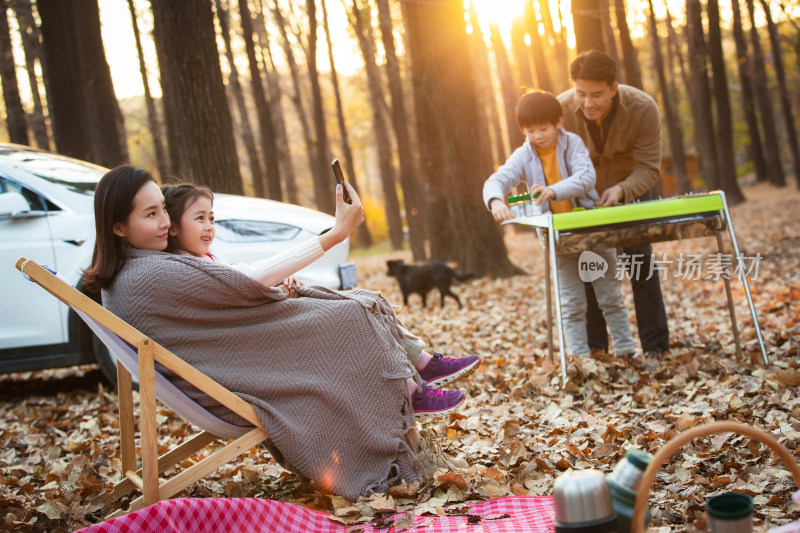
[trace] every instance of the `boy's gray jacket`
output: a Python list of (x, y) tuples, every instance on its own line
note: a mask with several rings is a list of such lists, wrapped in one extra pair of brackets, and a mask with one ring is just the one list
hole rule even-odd
[[(594, 188), (596, 176), (588, 151), (580, 137), (572, 133), (566, 132), (562, 127), (557, 134), (557, 160), (562, 179), (550, 187), (556, 194), (556, 200), (570, 199), (574, 207), (593, 208), (599, 197)], [(506, 197), (519, 182), (526, 181), (529, 190), (534, 183), (547, 186), (541, 162), (530, 142), (526, 139), (523, 145), (516, 149), (508, 159), (484, 184), (483, 195), (484, 204), (489, 208), (489, 202), (493, 197), (505, 201)], [(545, 202), (542, 206), (543, 212), (549, 212), (549, 203)]]

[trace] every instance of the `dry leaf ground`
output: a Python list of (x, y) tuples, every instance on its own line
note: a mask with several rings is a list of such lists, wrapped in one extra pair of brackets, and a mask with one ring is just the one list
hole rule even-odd
[[(453, 287), (464, 303), (463, 311), (450, 301), (443, 310), (435, 297), (424, 310), (417, 295), (397, 313), (410, 329), (448, 356), (479, 352), (486, 362), (462, 387), (470, 398), (458, 414), (423, 426), (437, 432), (446, 452), (469, 461), (467, 471), (441, 474), (423, 487), (401, 486), (365, 501), (351, 502), (327, 494), (279, 468), (264, 450), (255, 449), (182, 494), (193, 497), (249, 496), (292, 502), (328, 512), (342, 523), (353, 524), (411, 510), (417, 515), (443, 513), (445, 506), (515, 494), (550, 494), (555, 478), (566, 469), (595, 468), (609, 472), (629, 448), (638, 447), (653, 453), (679, 431), (715, 420), (739, 420), (774, 434), (796, 456), (800, 455), (800, 335), (800, 273), (800, 194), (792, 187), (781, 190), (759, 185), (744, 190), (749, 201), (731, 210), (742, 251), (747, 257), (762, 255), (750, 284), (771, 363), (763, 366), (741, 284), (731, 283), (747, 361), (737, 362), (722, 281), (681, 280), (678, 262), (715, 251), (715, 241), (709, 238), (655, 245), (655, 253), (668, 267), (663, 289), (671, 331), (671, 350), (660, 359), (640, 357), (628, 362), (606, 355), (570, 361), (568, 386), (561, 389), (558, 368), (546, 354), (542, 252), (531, 233), (508, 228), (506, 236), (511, 258), (530, 274), (505, 280), (477, 279)], [(0, 376), (0, 531), (69, 531), (97, 521), (103, 512), (98, 494), (119, 478), (118, 433), (115, 415), (116, 393), (99, 383), (99, 372), (93, 367)], [(718, 435), (689, 443), (664, 466), (648, 499), (654, 525), (664, 531), (703, 528), (704, 499), (732, 489), (753, 495), (757, 531), (800, 517), (790, 497), (796, 488), (790, 475), (767, 448), (738, 435)], [(385, 261), (390, 258), (411, 259), (405, 251), (357, 259), (361, 286), (381, 291), (393, 302), (402, 302), (395, 281), (385, 275)], [(164, 449), (182, 439), (189, 429), (164, 408), (160, 444)], [(634, 317), (629, 285), (624, 288), (629, 311)]]

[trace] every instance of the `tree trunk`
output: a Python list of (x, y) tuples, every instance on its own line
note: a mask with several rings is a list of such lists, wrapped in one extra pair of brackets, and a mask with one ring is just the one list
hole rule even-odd
[(626, 11), (624, 0), (615, 0), (615, 16), (623, 54), (624, 67), (627, 84), (643, 90), (643, 84), (635, 48), (632, 42), (629, 29), (627, 22)]
[(226, 8), (222, 6), (221, 0), (215, 0), (215, 6), (222, 36), (224, 42), (226, 56), (230, 71), (228, 82), (235, 100), (241, 124), (241, 135), (247, 156), (254, 193), (258, 197), (265, 197), (265, 180), (252, 128), (250, 123), (249, 114), (245, 103), (243, 91), (239, 79), (239, 74), (235, 62), (231, 45), (230, 20), (229, 14)]
[(97, 0), (81, 0), (71, 4), (73, 8), (72, 20), (75, 25), (73, 30), (77, 41), (77, 50), (80, 61), (81, 82), (83, 86), (84, 107), (87, 113), (89, 137), (93, 161), (108, 167), (114, 167), (129, 160), (123, 117), (119, 108), (103, 46)]
[(620, 64), (619, 55), (617, 48), (614, 29), (612, 28), (611, 21), (609, 0), (598, 0), (598, 6), (600, 9), (601, 24), (603, 32), (604, 49), (618, 66)]
[(512, 22), (511, 31), (511, 47), (518, 78), (525, 88), (532, 88), (534, 85), (532, 74), (530, 67), (530, 59), (527, 46), (525, 42), (525, 29), (523, 20), (516, 20)]
[(545, 33), (552, 42), (554, 47), (555, 58), (554, 62), (558, 71), (553, 90), (556, 95), (569, 87), (569, 74), (568, 47), (564, 37), (564, 28), (562, 27), (560, 32), (555, 32), (549, 1), (538, 0), (538, 4), (542, 17), (542, 21), (545, 29)]
[(281, 181), (276, 140), (270, 103), (266, 99), (256, 56), (253, 35), (252, 17), (247, 0), (239, 0), (239, 9), (242, 29), (248, 61), (253, 97), (256, 107), (261, 139), (261, 149), (264, 160), (266, 183), (266, 193), (268, 198), (279, 201), (282, 199), (281, 186)]
[[(447, 0), (436, 2), (404, 2), (411, 56), (414, 67), (415, 87), (426, 93), (430, 103), (417, 113), (421, 142), (436, 140), (435, 150), (441, 153), (441, 174), (427, 176), (431, 188), (438, 191), (437, 198), (448, 198), (437, 208), (442, 217), (432, 222), (454, 242), (445, 249), (457, 259), (460, 270), (497, 277), (511, 275), (520, 272), (508, 259), (501, 229), (494, 221), (482, 202), (481, 195), (484, 180), (492, 170), (486, 144), (480, 137), (481, 128), (477, 128), (478, 113), (471, 59), (465, 51), (469, 50), (465, 28), (463, 4), (460, 0)], [(432, 256), (441, 257), (441, 252), (432, 245)], [(425, 112), (435, 108), (437, 113)]]
[(721, 36), (718, 0), (707, 0), (710, 56), (712, 66), (714, 94), (717, 111), (717, 135), (720, 178), (720, 186), (726, 194), (729, 204), (734, 205), (741, 202), (745, 199), (738, 185), (733, 144), (733, 127)]
[(402, 223), (396, 187), (396, 180), (389, 131), (383, 113), (385, 105), (380, 75), (375, 60), (375, 47), (370, 20), (365, 17), (369, 15), (369, 8), (360, 7), (357, 0), (353, 0), (351, 15), (352, 24), (356, 34), (365, 64), (373, 117), (373, 126), (378, 154), (380, 172), (391, 245), (395, 249), (401, 249), (403, 242)]
[(539, 30), (540, 21), (538, 17), (532, 0), (528, 0), (525, 5), (525, 18), (528, 32), (531, 37), (531, 46), (536, 74), (538, 88), (549, 92), (553, 92), (553, 86), (547, 66), (547, 61), (545, 57), (542, 39)]
[(48, 79), (47, 94), (52, 110), (51, 116), (57, 150), (63, 154), (94, 162), (103, 166), (114, 167), (128, 160), (128, 156), (122, 118), (114, 92), (109, 68), (104, 55), (100, 29), (99, 10), (96, 0), (77, 0), (68, 3), (57, 0), (40, 0), (37, 5), (42, 22), (43, 51), (49, 74)]
[(490, 127), (493, 147), (493, 161), (498, 164), (506, 159), (510, 151), (504, 144), (501, 124), (498, 114), (497, 101), (494, 89), (494, 82), (489, 57), (489, 52), (484, 39), (484, 35), (480, 28), (477, 12), (471, 3), (471, 19), (474, 29), (471, 40), (472, 52), (477, 61), (478, 71), (485, 74), (476, 81), (482, 108), (486, 110), (487, 118)]
[(709, 86), (706, 48), (702, 22), (702, 9), (698, 0), (686, 0), (686, 10), (687, 24), (686, 28), (688, 43), (688, 61), (691, 83), (688, 94), (693, 95), (695, 103), (693, 115), (694, 119), (696, 140), (700, 151), (698, 155), (703, 176), (706, 186), (711, 190), (719, 188), (720, 183), (716, 145), (716, 139), (714, 133), (710, 84)]
[(198, 2), (174, 2), (170, 0), (151, 0), (154, 19), (154, 35), (159, 64), (167, 132), (172, 172), (178, 172), (205, 184), (220, 193), (243, 194), (243, 189), (233, 132), (220, 66), (211, 4)]
[[(304, 103), (303, 90), (299, 72), (287, 33), (285, 20), (276, 0), (273, 0), (272, 12), (281, 35), (281, 43), (289, 68), (293, 84), (294, 92), (290, 97), (295, 107), (301, 126), (306, 152), (309, 173), (314, 182), (320, 182), (327, 176), (330, 180), (330, 171), (326, 171), (325, 176), (319, 175), (319, 170), (315, 156), (316, 151), (312, 137)], [(321, 209), (321, 204), (316, 206)]]
[(798, 147), (798, 138), (793, 116), (788, 90), (781, 49), (781, 44), (776, 26), (773, 21), (769, 4), (763, 0), (760, 1), (765, 14), (771, 44), (773, 61), (777, 79), (781, 103), (787, 135), (794, 166), (794, 173), (798, 186), (800, 186), (800, 147)]
[(322, 100), (322, 96), (317, 67), (317, 33), (316, 0), (306, 0), (306, 7), (309, 27), (308, 36), (307, 61), (311, 83), (313, 107), (313, 116), (316, 138), (316, 161), (319, 171), (315, 177), (314, 186), (315, 196), (320, 209), (332, 214), (335, 212), (335, 200), (334, 191), (335, 183), (330, 166), (331, 160), (330, 149)]
[[(667, 8), (666, 15), (670, 55), (674, 52), (684, 90), (680, 91), (676, 88), (672, 93), (676, 95), (686, 94), (690, 108), (690, 114), (694, 125), (706, 112), (701, 108), (700, 99), (693, 91), (694, 80), (687, 74), (686, 67), (687, 63), (684, 59), (679, 38), (673, 26), (670, 13)], [(716, 161), (712, 159), (713, 154), (708, 153), (708, 138), (700, 134), (697, 126), (695, 126), (692, 137), (695, 153), (700, 169), (701, 174), (705, 174), (707, 167), (715, 168)]]
[(779, 143), (773, 112), (772, 104), (767, 86), (767, 76), (765, 66), (765, 60), (755, 19), (755, 6), (753, 0), (746, 0), (749, 15), (751, 42), (753, 46), (753, 60), (751, 64), (754, 68), (753, 76), (756, 102), (760, 113), (766, 151), (766, 164), (769, 175), (770, 183), (776, 186), (783, 187), (786, 183), (783, 165), (780, 158)]
[(167, 172), (169, 165), (164, 148), (164, 142), (159, 118), (156, 111), (155, 103), (151, 94), (146, 64), (141, 43), (137, 14), (132, 0), (128, 0), (128, 4), (130, 12), (139, 65), (140, 73), (142, 80), (148, 118), (148, 124), (153, 142), (156, 159), (160, 175), (164, 176)]
[(49, 135), (47, 129), (47, 121), (42, 104), (39, 81), (36, 74), (36, 62), (38, 61), (44, 75), (44, 66), (41, 55), (41, 46), (38, 28), (34, 20), (30, 0), (15, 0), (11, 3), (14, 10), (20, 31), (26, 66), (34, 109), (33, 113), (28, 115), (28, 124), (38, 147), (45, 150), (51, 150)]
[(404, 92), (402, 84), (399, 62), (395, 51), (391, 13), (388, 0), (377, 0), (380, 28), (386, 59), (386, 70), (388, 78), (391, 101), (392, 123), (397, 143), (400, 171), (400, 182), (402, 190), (413, 261), (424, 261), (428, 258), (425, 246), (426, 239), (424, 218), (425, 210), (421, 200), (423, 196), (417, 177), (418, 172), (409, 129), (410, 116), (406, 109)]
[(648, 0), (649, 8), (650, 31), (652, 44), (653, 66), (657, 73), (660, 89), (662, 96), (662, 101), (670, 142), (673, 166), (678, 191), (679, 195), (686, 193), (689, 189), (686, 167), (682, 133), (669, 86), (666, 77), (657, 24), (653, 7), (652, 0)]
[(261, 0), (257, 0), (256, 29), (261, 58), (261, 67), (265, 74), (266, 82), (269, 94), (270, 109), (272, 113), (278, 156), (280, 172), (283, 187), (289, 203), (299, 205), (299, 197), (294, 166), (291, 155), (283, 109), (280, 77), (277, 73), (266, 28), (263, 5)]
[[(491, 33), (490, 36), (496, 64), (500, 81), (509, 146), (509, 153), (522, 143), (524, 137), (516, 123), (515, 112), (516, 103), (521, 94), (517, 84), (515, 83), (508, 59), (505, 46), (500, 35), (497, 25), (493, 23), (489, 25)], [(417, 111), (418, 115), (421, 111), (418, 107)]]
[[(337, 119), (341, 137), (344, 160), (344, 165), (347, 172), (347, 178), (353, 187), (358, 189), (357, 180), (354, 163), (354, 159), (350, 143), (348, 131), (345, 120), (337, 70), (336, 69), (333, 51), (333, 46), (328, 21), (328, 17), (326, 5), (326, 0), (321, 0), (321, 4), (323, 15), (323, 21), (328, 51), (328, 57), (336, 104), (337, 115)], [(372, 245), (372, 237), (366, 222), (358, 226), (357, 235), (357, 240), (359, 248), (366, 249)]]
[(757, 119), (753, 87), (752, 66), (752, 60), (748, 52), (748, 47), (743, 28), (739, 0), (730, 0), (733, 14), (733, 34), (736, 46), (738, 71), (742, 96), (742, 106), (749, 134), (750, 152), (754, 163), (755, 171), (758, 181), (766, 181), (770, 179)]
[(573, 0), (571, 9), (572, 13), (574, 32), (576, 43), (576, 51), (579, 53), (591, 50), (605, 51), (603, 39), (602, 18), (599, 14), (600, 12), (599, 0)]
[(17, 144), (30, 145), (24, 109), (20, 98), (18, 82), (10, 35), (10, 29), (7, 14), (8, 5), (6, 0), (0, 0), (0, 76), (6, 113), (6, 123), (10, 141)]

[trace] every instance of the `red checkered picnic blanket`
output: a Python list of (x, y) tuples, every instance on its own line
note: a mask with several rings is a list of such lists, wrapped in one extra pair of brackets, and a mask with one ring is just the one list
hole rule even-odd
[[(253, 498), (182, 498), (162, 501), (138, 511), (82, 529), (78, 533), (208, 533), (231, 532), (276, 533), (343, 533), (356, 526), (346, 526), (330, 520), (327, 514), (292, 504)], [(514, 496), (469, 504), (468, 515), (439, 517), (415, 516), (412, 527), (406, 531), (416, 533), (467, 533), (471, 532), (502, 533), (552, 533), (554, 529), (554, 504), (551, 496)], [(379, 529), (370, 524), (363, 524), (363, 533), (385, 533), (387, 529)]]

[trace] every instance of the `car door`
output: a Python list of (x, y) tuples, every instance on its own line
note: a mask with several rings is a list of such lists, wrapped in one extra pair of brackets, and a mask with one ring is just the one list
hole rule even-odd
[(60, 308), (64, 306), (49, 294), (28, 282), (14, 266), (18, 258), (23, 256), (47, 265), (55, 265), (55, 253), (52, 240), (49, 219), (59, 208), (50, 204), (39, 194), (0, 174), (0, 192), (18, 192), (29, 202), (30, 211), (16, 216), (0, 218), (0, 292), (2, 299), (0, 306), (0, 350), (66, 343), (66, 313)]

